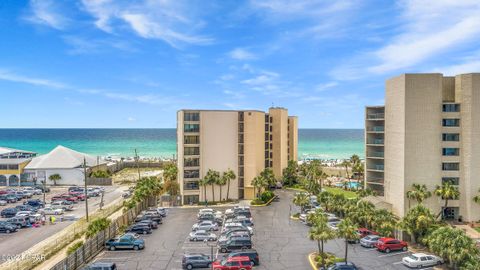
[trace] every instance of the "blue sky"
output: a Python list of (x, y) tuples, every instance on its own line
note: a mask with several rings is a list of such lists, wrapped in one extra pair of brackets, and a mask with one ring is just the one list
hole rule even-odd
[(182, 108), (221, 109), (267, 109), (270, 105), (288, 107), (290, 114), (299, 115), (301, 128), (363, 128), (363, 106), (383, 104), (385, 79), (406, 72), (440, 72), (448, 75), (480, 71), (480, 2), (476, 0), (375, 1), (255, 0), (140, 0), (136, 1), (114, 0), (38, 0), (26, 1), (5, 0), (0, 3), (0, 95), (2, 107), (1, 127), (121, 127), (175, 127), (177, 110)]

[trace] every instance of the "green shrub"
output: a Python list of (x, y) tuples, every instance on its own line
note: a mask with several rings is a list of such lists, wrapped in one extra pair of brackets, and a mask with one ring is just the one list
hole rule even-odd
[(263, 192), (260, 197), (261, 200), (265, 203), (267, 202), (275, 196), (274, 193), (268, 190), (264, 192)]
[(109, 171), (101, 170), (97, 170), (99, 171), (94, 171), (91, 175), (91, 177), (96, 178), (107, 178), (111, 177), (111, 175)]
[(317, 266), (320, 267), (322, 266), (322, 259), (323, 261), (323, 265), (326, 267), (328, 267), (338, 262), (343, 262), (344, 260), (343, 258), (339, 258), (334, 255), (335, 254), (327, 253), (323, 253), (323, 256), (317, 254), (315, 257), (315, 261), (317, 262)]
[(104, 230), (108, 228), (111, 222), (109, 219), (105, 218), (97, 218), (90, 223), (87, 228), (86, 235), (87, 238), (90, 238), (94, 236), (99, 232)]
[(84, 241), (79, 241), (75, 243), (69, 247), (68, 247), (67, 251), (67, 255), (69, 255), (73, 253), (77, 250), (82, 247), (84, 243), (82, 242)]
[(262, 199), (257, 198), (253, 200), (252, 199), (251, 205), (261, 205), (265, 203), (261, 200)]

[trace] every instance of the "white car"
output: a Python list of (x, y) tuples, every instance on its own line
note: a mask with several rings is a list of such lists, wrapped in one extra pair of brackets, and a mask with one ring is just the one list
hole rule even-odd
[(7, 205), (7, 201), (4, 200), (0, 200), (0, 206), (4, 206)]
[(28, 217), (34, 214), (34, 212), (30, 211), (18, 211), (16, 214), (16, 216), (21, 216)]
[(41, 213), (45, 215), (61, 215), (65, 212), (64, 211), (63, 209), (59, 209), (50, 207), (46, 207), (42, 209), (37, 210)]
[(439, 265), (444, 263), (443, 259), (439, 257), (434, 255), (430, 255), (422, 253), (414, 253), (402, 259), (402, 263), (407, 266), (413, 268), (420, 268), (430, 266)]
[(65, 211), (73, 211), (73, 204), (67, 204), (63, 202), (65, 201), (55, 201), (50, 204), (49, 204), (45, 206), (48, 207), (56, 209), (63, 209)]
[(334, 230), (338, 230), (338, 223), (339, 225), (340, 221), (331, 221), (333, 222), (328, 222), (327, 224), (330, 228)]
[(34, 195), (41, 195), (43, 193), (42, 190), (31, 187), (24, 187), (23, 190), (24, 191), (31, 193)]
[(189, 240), (192, 241), (206, 241), (204, 240), (211, 241), (215, 241), (217, 240), (217, 236), (213, 233), (208, 232), (204, 230), (196, 230), (198, 231), (194, 231), (189, 234)]
[(223, 228), (222, 231), (222, 233), (229, 231), (234, 228), (245, 228), (249, 230), (250, 235), (253, 235), (253, 228), (248, 226), (244, 226), (240, 223), (226, 223)]
[(216, 222), (206, 220), (197, 223), (192, 226), (192, 231), (202, 230), (209, 231), (216, 231), (218, 230), (218, 226)]
[(208, 208), (203, 208), (205, 209), (200, 209), (198, 215), (197, 213), (197, 217), (199, 217), (206, 214), (211, 214), (215, 216), (220, 216), (223, 214), (219, 211), (215, 211), (214, 209)]

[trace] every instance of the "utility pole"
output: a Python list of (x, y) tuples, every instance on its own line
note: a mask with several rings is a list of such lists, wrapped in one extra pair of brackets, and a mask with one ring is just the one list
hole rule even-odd
[(135, 159), (137, 167), (138, 175), (138, 180), (139, 182), (141, 178), (140, 171), (139, 162), (139, 158), (137, 153), (137, 149), (135, 149)]
[(85, 197), (86, 215), (86, 221), (89, 222), (88, 205), (87, 187), (87, 170), (86, 159), (84, 156), (84, 165), (83, 163), (84, 171), (84, 191)]

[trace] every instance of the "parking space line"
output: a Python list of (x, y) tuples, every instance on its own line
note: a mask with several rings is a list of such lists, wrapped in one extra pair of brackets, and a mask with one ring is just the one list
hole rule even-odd
[(401, 264), (402, 264), (402, 261), (393, 263), (394, 265)]
[(405, 252), (394, 253), (377, 256), (380, 258), (385, 257), (390, 257), (399, 255), (411, 252), (409, 251), (403, 251)]

